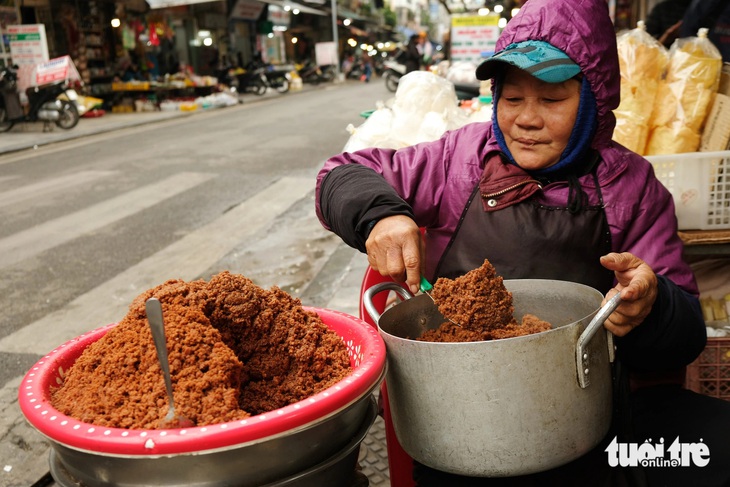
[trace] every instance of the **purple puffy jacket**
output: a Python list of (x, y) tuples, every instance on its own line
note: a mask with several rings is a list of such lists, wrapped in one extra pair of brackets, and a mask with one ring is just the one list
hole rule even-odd
[[(682, 259), (683, 245), (678, 236), (674, 205), (671, 195), (656, 178), (648, 161), (611, 140), (615, 122), (612, 111), (619, 103), (620, 80), (615, 34), (611, 26), (591, 20), (597, 9), (607, 9), (605, 0), (568, 0), (564, 1), (530, 0), (516, 17), (508, 23), (497, 43), (497, 52), (512, 43), (528, 39), (544, 40), (563, 50), (578, 64), (590, 83), (596, 99), (598, 111), (598, 127), (591, 145), (603, 159), (596, 169), (612, 238), (613, 251), (630, 252), (647, 262), (658, 274), (662, 274), (689, 293), (697, 295), (697, 286), (690, 268)], [(458, 222), (468, 197), (484, 172), (487, 155), (499, 150), (490, 122), (471, 124), (443, 135), (440, 139), (395, 151), (376, 148), (338, 155), (328, 160), (318, 175), (316, 205), (317, 214), (325, 227), (332, 227), (322, 215), (320, 201), (323, 180), (333, 168), (347, 164), (358, 164), (372, 169), (381, 175), (411, 207), (417, 224), (428, 229), (426, 272), (430, 277)], [(550, 184), (535, 196), (547, 205), (565, 206), (568, 199), (568, 184), (558, 182)], [(579, 180), (591, 203), (598, 201), (593, 177), (587, 174)]]

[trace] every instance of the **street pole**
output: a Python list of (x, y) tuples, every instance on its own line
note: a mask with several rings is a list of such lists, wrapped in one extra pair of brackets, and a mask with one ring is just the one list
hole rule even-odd
[(340, 82), (340, 71), (339, 48), (338, 30), (337, 21), (337, 0), (331, 0), (332, 24), (333, 37), (335, 50), (335, 81)]

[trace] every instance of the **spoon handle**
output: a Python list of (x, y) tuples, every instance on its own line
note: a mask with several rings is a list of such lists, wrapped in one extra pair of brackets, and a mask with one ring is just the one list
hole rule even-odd
[(166, 388), (172, 405), (173, 396), (171, 380), (169, 367), (168, 356), (161, 303), (157, 298), (149, 298), (145, 304), (146, 312), (157, 353), (158, 360), (162, 369)]
[(425, 276), (421, 276), (420, 281), (420, 290), (425, 293), (429, 293), (433, 288), (433, 286), (426, 280)]

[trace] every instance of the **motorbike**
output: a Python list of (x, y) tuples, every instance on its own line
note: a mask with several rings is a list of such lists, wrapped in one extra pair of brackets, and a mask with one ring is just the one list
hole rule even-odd
[[(44, 131), (50, 130), (52, 123), (65, 130), (71, 129), (78, 124), (80, 117), (79, 111), (74, 102), (77, 98), (76, 92), (68, 86), (65, 81), (57, 82), (29, 88), (25, 92), (28, 99), (28, 109), (24, 111), (17, 86), (17, 66), (10, 66), (0, 69), (0, 132), (8, 132), (16, 123), (44, 121)], [(64, 99), (60, 99), (61, 95), (65, 95)]]
[(235, 75), (237, 88), (238, 92), (243, 93), (252, 93), (259, 96), (264, 96), (269, 85), (265, 72), (265, 68), (261, 66), (256, 66), (250, 63), (245, 69)]
[(297, 70), (299, 76), (302, 80), (303, 83), (319, 84), (321, 82), (325, 82), (332, 81), (335, 77), (335, 67), (332, 65), (320, 66), (310, 60), (309, 60)]
[(392, 92), (396, 92), (400, 78), (406, 73), (406, 67), (395, 59), (384, 61), (384, 69), (383, 76), (386, 88)]
[(360, 61), (355, 61), (352, 65), (345, 73), (346, 78), (349, 79), (360, 80), (364, 73), (364, 64)]
[(289, 91), (291, 81), (291, 77), (290, 73), (294, 70), (294, 66), (283, 66), (267, 65), (264, 70), (264, 74), (266, 78), (268, 86), (274, 89), (279, 93), (285, 93)]

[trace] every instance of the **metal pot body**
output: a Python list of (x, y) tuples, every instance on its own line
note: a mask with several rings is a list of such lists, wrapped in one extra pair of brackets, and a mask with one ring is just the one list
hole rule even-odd
[[(609, 431), (612, 409), (612, 389), (609, 350), (614, 345), (602, 327), (603, 318), (586, 342), (583, 332), (600, 306), (603, 296), (596, 290), (580, 284), (548, 280), (505, 280), (505, 285), (512, 294), (518, 321), (526, 312), (552, 323), (553, 329), (539, 334), (500, 340), (465, 343), (436, 343), (415, 341), (425, 330), (435, 328), (445, 321), (427, 295), (420, 295), (395, 305), (376, 319), (387, 349), (388, 364), (386, 381), (396, 436), (406, 452), (416, 460), (433, 468), (456, 474), (485, 477), (506, 477), (544, 471), (572, 461), (594, 448)], [(584, 380), (582, 387), (578, 377), (579, 369)], [(584, 343), (578, 352), (575, 346), (580, 342)]]
[(111, 487), (183, 486), (188, 487), (259, 486), (278, 482), (311, 468), (347, 448), (361, 432), (366, 422), (369, 429), (374, 421), (372, 391), (347, 407), (314, 423), (278, 436), (215, 451), (151, 457), (106, 455), (98, 453), (73, 449), (52, 440), (51, 466), (54, 479), (64, 486)]

